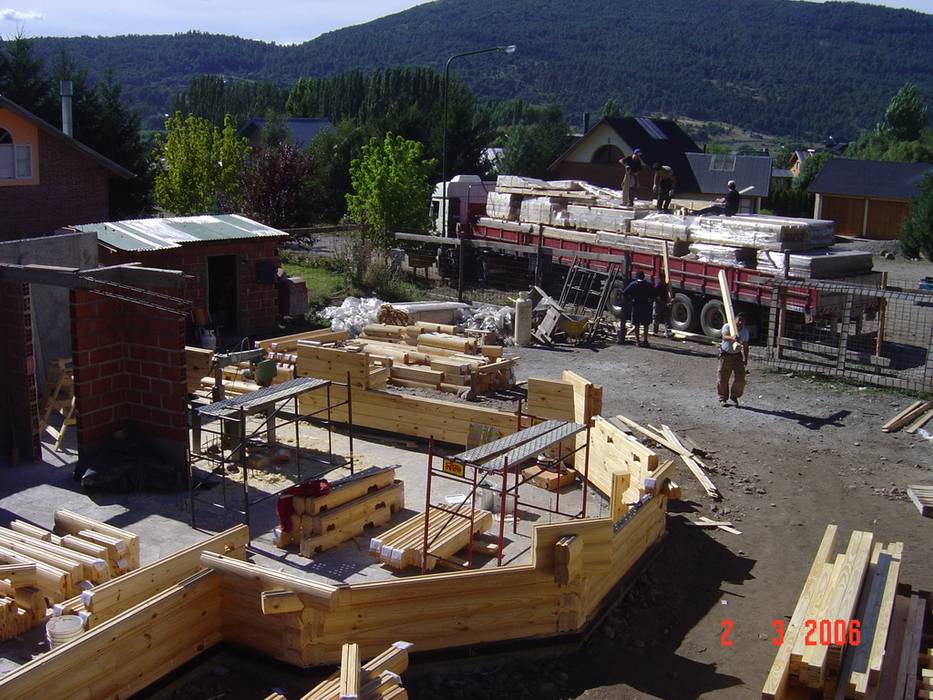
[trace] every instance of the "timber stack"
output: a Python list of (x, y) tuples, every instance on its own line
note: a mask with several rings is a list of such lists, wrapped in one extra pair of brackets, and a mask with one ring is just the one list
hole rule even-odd
[(871, 532), (853, 531), (844, 552), (836, 553), (837, 526), (828, 525), (789, 623), (775, 632), (783, 639), (762, 692), (764, 699), (808, 698), (818, 691), (821, 697), (837, 700), (896, 698), (902, 700), (922, 697), (924, 679), (919, 670), (924, 622), (929, 616), (928, 601), (897, 582), (904, 548), (900, 542), (885, 544), (876, 541)]
[(59, 510), (54, 515), (56, 533), (20, 520), (13, 520), (7, 528), (0, 528), (0, 642), (18, 635), (45, 621), (49, 609), (65, 600), (122, 576), (139, 567), (139, 540), (135, 534), (65, 510)]
[(293, 543), (297, 543), (302, 556), (309, 557), (363, 534), (367, 528), (378, 527), (387, 523), (392, 515), (404, 507), (404, 483), (395, 478), (395, 469), (374, 467), (328, 484), (316, 495), (303, 495), (307, 488), (301, 485), (280, 495), (277, 510), (282, 521), (274, 532), (274, 540), (277, 546), (284, 548)]

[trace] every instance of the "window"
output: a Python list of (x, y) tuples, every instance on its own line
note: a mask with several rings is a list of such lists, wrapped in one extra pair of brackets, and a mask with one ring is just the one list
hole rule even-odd
[(591, 161), (592, 163), (613, 165), (617, 164), (624, 154), (617, 146), (609, 144), (601, 146), (594, 152)]
[(4, 129), (0, 128), (0, 180), (7, 179), (32, 179), (32, 148), (30, 144), (15, 144), (10, 133)]
[(735, 172), (736, 156), (728, 154), (714, 154), (711, 159), (710, 164), (710, 171)]
[(649, 118), (641, 117), (636, 117), (636, 121), (643, 129), (646, 132), (650, 135), (652, 139), (659, 140), (666, 140), (667, 136), (654, 121)]

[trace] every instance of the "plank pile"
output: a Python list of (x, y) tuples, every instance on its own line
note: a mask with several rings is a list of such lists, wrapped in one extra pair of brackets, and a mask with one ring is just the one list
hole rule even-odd
[(465, 331), (465, 336), (457, 326), (419, 321), (409, 326), (378, 324), (367, 325), (360, 337), (347, 343), (347, 348), (359, 348), (389, 367), (389, 383), (400, 387), (432, 389), (460, 395), (477, 394), (511, 387), (513, 383), (512, 370), (515, 361), (502, 359), (503, 347), (493, 344), (493, 335), (478, 331)]
[(375, 467), (332, 483), (327, 494), (315, 496), (304, 496), (284, 494), (278, 497), (280, 501), (287, 500), (291, 502), (290, 529), (275, 528), (275, 544), (282, 548), (297, 542), (302, 556), (310, 557), (319, 552), (336, 547), (340, 544), (364, 533), (367, 527), (376, 527), (386, 524), (393, 514), (404, 507), (404, 483), (395, 479), (395, 470), (391, 468), (379, 468)]
[(912, 485), (908, 487), (907, 494), (922, 516), (930, 517), (933, 516), (933, 485), (925, 484), (927, 485)]
[[(301, 696), (301, 700), (407, 700), (408, 694), (402, 685), (400, 676), (408, 667), (408, 650), (412, 644), (399, 641), (365, 664), (360, 663), (358, 644), (352, 643), (344, 644), (342, 648), (340, 669), (305, 695)], [(282, 693), (273, 693), (264, 700), (288, 700)]]
[[(13, 520), (8, 528), (0, 528), (0, 642), (20, 634), (44, 621), (49, 607), (94, 586), (105, 583), (138, 567), (138, 538), (133, 534), (67, 511), (56, 511), (55, 523), (60, 535), (21, 520)], [(130, 550), (135, 546), (135, 556)]]
[(894, 416), (882, 426), (881, 431), (887, 433), (900, 431), (899, 430), (907, 425), (907, 432), (914, 433), (933, 417), (933, 401), (915, 401), (909, 406)]
[[(448, 560), (461, 550), (469, 546), (471, 537), (469, 516), (470, 506), (465, 502), (456, 508), (434, 506), (428, 509), (427, 526), (427, 556), (424, 558), (424, 546), (426, 519), (424, 514), (416, 515), (372, 539), (370, 545), (370, 554), (379, 558), (384, 566), (400, 570), (410, 567), (421, 567), (424, 559), (426, 570), (433, 570), (440, 559)], [(476, 510), (473, 522), (473, 534), (483, 533), (492, 525), (492, 513), (484, 510)]]
[(201, 386), (201, 380), (210, 375), (214, 352), (212, 350), (191, 346), (185, 346), (186, 366), (186, 378), (187, 390), (190, 394), (196, 392)]
[[(853, 698), (915, 698), (917, 692), (892, 694), (884, 689), (885, 684), (907, 675), (912, 667), (915, 680), (923, 610), (914, 611), (915, 602), (909, 608), (917, 619), (902, 626), (899, 611), (898, 578), (903, 548), (901, 543), (881, 544), (868, 532), (853, 532), (844, 553), (835, 554), (838, 527), (830, 524), (826, 530), (762, 692), (762, 698), (785, 698), (808, 697), (815, 691), (821, 691), (821, 697), (842, 700)], [(916, 635), (917, 650), (909, 649)], [(894, 652), (902, 648), (907, 650), (906, 656)]]

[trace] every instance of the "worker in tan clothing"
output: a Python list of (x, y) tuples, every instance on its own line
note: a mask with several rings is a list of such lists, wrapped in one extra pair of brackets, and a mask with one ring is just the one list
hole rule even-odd
[(641, 149), (636, 148), (631, 155), (623, 158), (618, 161), (622, 164), (624, 171), (624, 175), (622, 183), (622, 188), (623, 200), (626, 206), (633, 206), (638, 193), (639, 175), (645, 163), (641, 160)]
[[(725, 407), (730, 397), (734, 402), (735, 406), (739, 406), (739, 401), (744, 391), (746, 380), (746, 368), (749, 352), (749, 332), (745, 325), (745, 316), (740, 313), (736, 319), (736, 332), (732, 330), (729, 323), (724, 324), (721, 330), (722, 342), (720, 350), (718, 372), (718, 393), (721, 406)], [(734, 378), (730, 390), (730, 380), (733, 374)]]

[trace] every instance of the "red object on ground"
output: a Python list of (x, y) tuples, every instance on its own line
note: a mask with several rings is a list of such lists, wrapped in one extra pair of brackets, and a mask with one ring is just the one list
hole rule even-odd
[(282, 493), (277, 500), (276, 507), (279, 522), (283, 532), (291, 532), (292, 528), (291, 516), (294, 512), (293, 501), (293, 496), (310, 497), (325, 495), (330, 492), (329, 483), (323, 479), (316, 479), (306, 481), (289, 488)]

